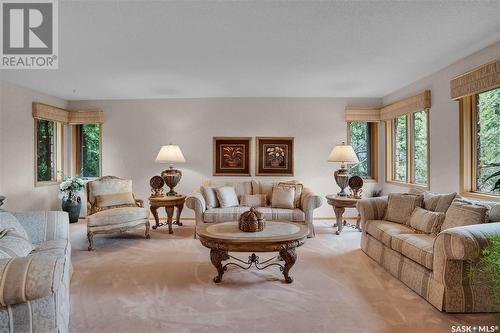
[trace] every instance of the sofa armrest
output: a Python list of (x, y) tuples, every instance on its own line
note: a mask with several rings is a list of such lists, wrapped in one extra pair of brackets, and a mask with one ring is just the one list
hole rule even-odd
[(33, 243), (38, 243), (50, 240), (69, 240), (69, 220), (68, 213), (61, 211), (46, 211), (44, 212), (30, 212), (16, 213), (14, 214), (26, 231)]
[(317, 208), (321, 207), (323, 203), (323, 199), (321, 196), (314, 194), (312, 190), (308, 188), (304, 188), (301, 195), (301, 207), (304, 212), (308, 211), (312, 211)]
[(63, 278), (64, 258), (52, 256), (40, 255), (35, 254), (24, 257), (19, 257), (0, 260), (0, 271), (3, 271), (0, 283), (3, 288), (0, 289), (0, 305), (3, 306), (13, 305), (40, 298), (55, 293), (58, 289)]
[(370, 220), (376, 220), (383, 219), (387, 206), (388, 200), (388, 196), (378, 197), (368, 198), (362, 199), (358, 201), (356, 206), (360, 217), (362, 226), (364, 225), (365, 221)]
[(203, 196), (200, 192), (196, 191), (187, 196), (186, 201), (186, 206), (191, 209), (195, 211), (195, 213), (200, 213), (202, 214), (206, 209), (206, 205), (205, 200)]
[[(436, 238), (434, 246), (434, 251), (442, 251), (441, 255), (444, 255), (446, 259), (457, 260), (463, 261), (468, 260), (474, 261), (480, 257), (483, 249), (490, 246), (486, 236), (500, 235), (500, 222), (494, 223), (486, 223), (452, 228), (442, 231)], [(434, 253), (435, 257), (438, 253)]]
[(136, 205), (139, 207), (143, 208), (144, 206), (144, 201), (145, 200), (141, 199), (134, 198), (135, 200)]

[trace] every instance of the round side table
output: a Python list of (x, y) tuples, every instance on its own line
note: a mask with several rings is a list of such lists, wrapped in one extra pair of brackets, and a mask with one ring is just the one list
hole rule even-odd
[[(341, 232), (345, 223), (347, 223), (343, 219), (343, 213), (345, 212), (345, 208), (356, 208), (356, 204), (362, 198), (346, 197), (341, 197), (337, 195), (326, 195), (327, 203), (333, 207), (336, 218), (336, 223), (337, 229), (336, 233), (338, 236)], [(356, 229), (361, 231), (360, 226), (360, 216), (358, 212), (356, 224)]]
[[(156, 229), (161, 226), (168, 225), (170, 235), (173, 233), (172, 226), (173, 221), (174, 209), (177, 208), (177, 212), (175, 224), (182, 227), (182, 223), (180, 221), (180, 216), (185, 202), (186, 196), (182, 195), (178, 195), (174, 196), (149, 197), (150, 206), (150, 210), (153, 215), (155, 219), (156, 224), (151, 228)], [(160, 223), (157, 210), (161, 207), (164, 207), (167, 214), (167, 223)]]

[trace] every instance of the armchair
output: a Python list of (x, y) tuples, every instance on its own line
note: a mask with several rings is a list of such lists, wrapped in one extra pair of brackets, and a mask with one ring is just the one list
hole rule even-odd
[(132, 192), (132, 181), (112, 176), (106, 176), (87, 183), (87, 208), (88, 214), (87, 221), (87, 236), (89, 245), (87, 250), (91, 251), (93, 248), (93, 238), (95, 234), (108, 234), (127, 231), (133, 229), (145, 226), (145, 235), (148, 240), (150, 238), (149, 229), (150, 231), (149, 211), (143, 207), (143, 200), (135, 198)]

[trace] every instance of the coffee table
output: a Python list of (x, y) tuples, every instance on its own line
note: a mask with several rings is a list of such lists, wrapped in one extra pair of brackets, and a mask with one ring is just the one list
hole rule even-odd
[[(287, 222), (267, 222), (264, 230), (260, 232), (244, 232), (238, 229), (238, 221), (212, 224), (205, 224), (200, 227), (197, 232), (202, 245), (210, 249), (210, 258), (213, 265), (217, 270), (218, 274), (213, 280), (216, 284), (222, 282), (222, 277), (228, 266), (233, 265), (246, 270), (254, 265), (257, 269), (261, 270), (271, 266), (278, 266), (282, 272), (287, 283), (292, 283), (293, 279), (289, 275), (289, 271), (295, 263), (297, 258), (296, 248), (304, 244), (308, 234), (308, 228), (304, 225)], [(254, 252), (278, 252), (279, 255), (262, 262)], [(247, 261), (239, 259), (228, 254), (228, 252), (252, 252)], [(237, 262), (230, 262), (223, 265), (222, 262), (231, 258)], [(280, 264), (280, 261), (285, 261), (284, 265)]]

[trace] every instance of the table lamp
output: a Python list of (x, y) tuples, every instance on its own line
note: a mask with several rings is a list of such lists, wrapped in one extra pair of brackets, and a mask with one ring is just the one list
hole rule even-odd
[(351, 145), (347, 145), (343, 141), (342, 144), (335, 146), (330, 153), (328, 158), (328, 162), (340, 162), (341, 164), (340, 169), (336, 170), (334, 174), (335, 179), (337, 183), (341, 190), (338, 194), (338, 196), (344, 197), (348, 194), (343, 190), (348, 186), (349, 175), (345, 164), (353, 164), (360, 163), (355, 152)]
[(162, 171), (161, 176), (170, 189), (166, 196), (174, 196), (178, 194), (174, 190), (175, 186), (178, 184), (182, 176), (182, 172), (180, 170), (174, 169), (174, 163), (185, 163), (185, 159), (179, 146), (170, 144), (168, 145), (162, 146), (156, 158), (155, 163), (166, 163), (170, 164), (169, 169)]

